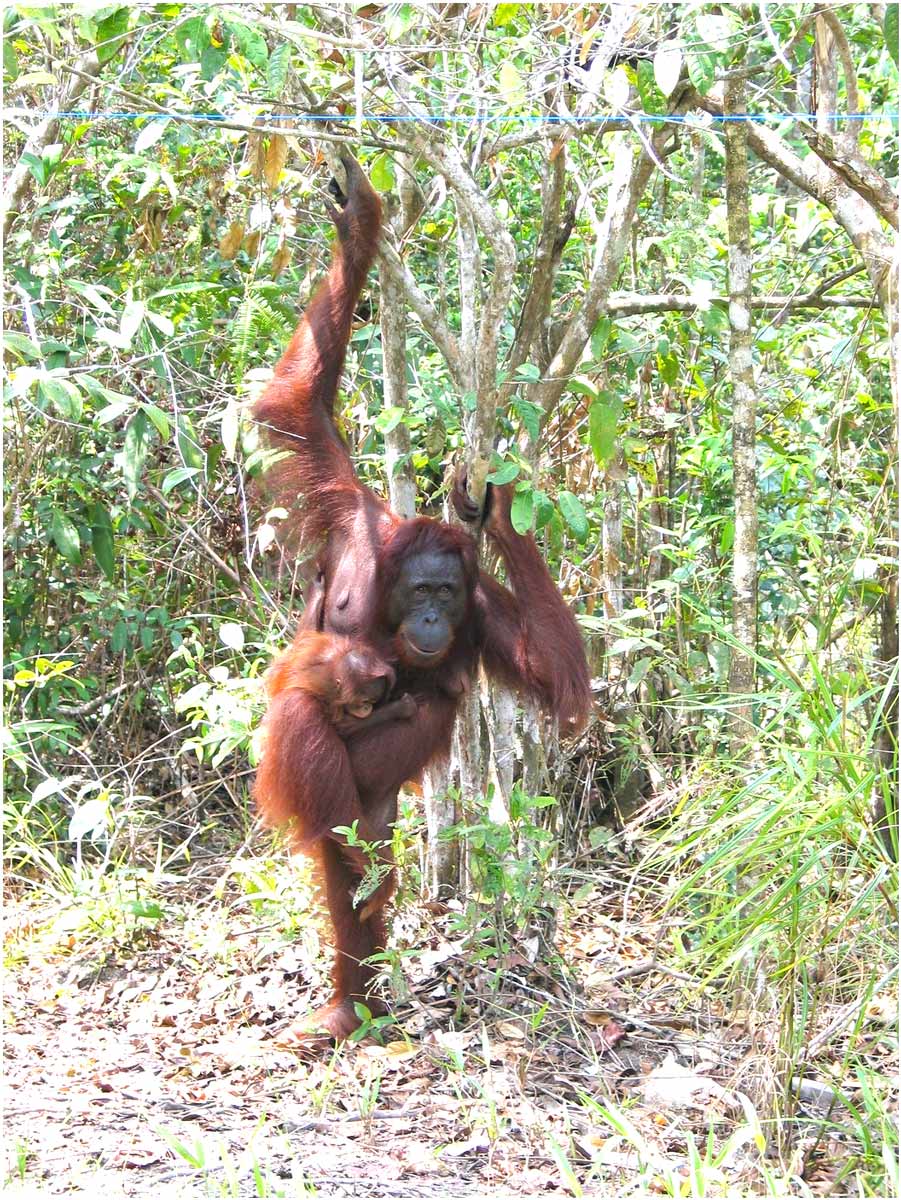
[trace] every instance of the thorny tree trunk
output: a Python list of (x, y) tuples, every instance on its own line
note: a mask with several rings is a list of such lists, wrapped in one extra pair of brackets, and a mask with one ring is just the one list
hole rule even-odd
[[(735, 745), (746, 743), (753, 735), (753, 706), (750, 698), (754, 691), (757, 607), (757, 479), (755, 455), (756, 396), (753, 370), (751, 320), (751, 254), (746, 123), (742, 121), (726, 122), (726, 192), (729, 247), (728, 252), (730, 341), (729, 358), (733, 395), (732, 444), (733, 454), (734, 492), (733, 598), (732, 631), (737, 645), (732, 648), (729, 681), (732, 698), (732, 732)], [(727, 114), (745, 112), (745, 87), (743, 78), (731, 78), (726, 84), (725, 105)]]

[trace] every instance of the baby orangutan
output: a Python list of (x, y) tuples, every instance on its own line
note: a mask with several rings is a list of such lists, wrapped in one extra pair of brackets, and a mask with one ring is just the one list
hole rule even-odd
[(416, 701), (408, 694), (387, 701), (396, 678), (393, 668), (370, 647), (345, 636), (300, 629), (290, 649), (274, 661), (264, 677), (269, 704), (264, 726), (268, 745), (283, 724), (304, 734), (278, 743), (278, 753), (264, 749), (255, 787), (256, 802), (268, 827), (286, 827), (294, 848), (321, 860), (324, 843), (337, 847), (362, 877), (372, 864), (361, 845), (345, 845), (331, 830), (356, 824), (358, 842), (377, 848), (384, 879), (356, 911), (361, 924), (383, 908), (396, 886), (390, 845), (392, 830), (387, 817), (374, 805), (365, 813), (359, 802), (344, 742), (357, 733), (391, 721), (408, 721), (417, 713)]
[(283, 692), (296, 689), (319, 702), (329, 722), (343, 738), (393, 719), (407, 719), (415, 713), (415, 702), (408, 694), (388, 703), (382, 703), (395, 683), (395, 672), (388, 663), (367, 646), (348, 637), (309, 630), (300, 630), (288, 651), (273, 662), (266, 674), (266, 689), (270, 704)]

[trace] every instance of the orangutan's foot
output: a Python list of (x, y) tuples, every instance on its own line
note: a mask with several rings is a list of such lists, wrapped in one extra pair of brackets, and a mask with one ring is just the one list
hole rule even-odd
[(278, 1043), (296, 1049), (312, 1050), (329, 1047), (345, 1039), (360, 1027), (362, 1022), (354, 1010), (354, 1001), (350, 999), (321, 1007), (294, 1022), (276, 1038)]

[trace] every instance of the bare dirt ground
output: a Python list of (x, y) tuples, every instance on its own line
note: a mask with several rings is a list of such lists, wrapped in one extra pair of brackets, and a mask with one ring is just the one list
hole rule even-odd
[[(437, 1197), (670, 1194), (691, 1178), (691, 1139), (703, 1156), (707, 1195), (764, 1195), (768, 1170), (786, 1179), (787, 1194), (832, 1194), (856, 1148), (833, 1093), (812, 1078), (788, 1125), (766, 1129), (767, 1094), (777, 1087), (775, 1030), (663, 961), (668, 932), (650, 894), (628, 885), (633, 874), (615, 856), (565, 908), (553, 947), (538, 932), (515, 941), (505, 956), (475, 949), (468, 932), (455, 929), (459, 913), (403, 904), (396, 928), (401, 943), (415, 948), (395, 963), (396, 1025), (361, 1043), (303, 1058), (277, 1041), (288, 1021), (324, 998), (325, 951), (310, 913), (311, 891), (296, 867), (248, 852), (194, 860), (185, 875), (157, 875), (152, 904), (139, 880), (90, 887), (86, 894), (10, 896), (6, 905), (6, 1194), (12, 1197), (64, 1195), (105, 1197), (296, 1196)], [(890, 1075), (893, 1049), (877, 1022), (868, 1051)]]

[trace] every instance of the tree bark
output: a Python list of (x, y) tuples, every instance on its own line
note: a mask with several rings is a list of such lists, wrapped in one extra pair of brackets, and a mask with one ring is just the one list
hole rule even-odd
[[(732, 438), (734, 493), (734, 515), (732, 632), (736, 643), (732, 649), (729, 684), (732, 697), (731, 720), (733, 744), (738, 748), (753, 738), (754, 726), (752, 696), (754, 691), (757, 609), (757, 476), (755, 450), (756, 398), (752, 352), (751, 309), (751, 248), (746, 121), (728, 121), (725, 130), (725, 168), (728, 236), (729, 313), (730, 325), (729, 360), (733, 394)], [(733, 77), (726, 83), (725, 106), (728, 115), (746, 111), (745, 84), (742, 77)]]
[[(382, 259), (379, 264), (380, 294), (380, 325), (383, 359), (383, 393), (385, 408), (408, 409), (406, 369), (406, 299), (402, 284)], [(416, 489), (415, 478), (410, 459), (411, 446), (408, 425), (402, 420), (385, 434), (387, 474), (390, 506), (400, 516), (407, 519), (416, 515)]]

